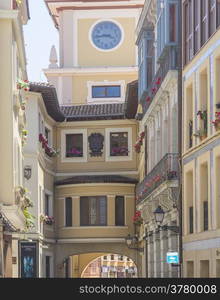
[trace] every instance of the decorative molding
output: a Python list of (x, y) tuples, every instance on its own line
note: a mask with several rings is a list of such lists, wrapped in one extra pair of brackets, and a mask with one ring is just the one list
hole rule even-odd
[(102, 156), (103, 152), (102, 152), (104, 145), (104, 136), (100, 133), (92, 133), (88, 138), (89, 146), (90, 151), (91, 149), (90, 156), (94, 157), (101, 156)]

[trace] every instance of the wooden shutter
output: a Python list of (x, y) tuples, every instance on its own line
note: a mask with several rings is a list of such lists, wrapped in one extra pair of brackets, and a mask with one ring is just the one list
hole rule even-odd
[(203, 205), (204, 217), (204, 231), (208, 230), (208, 201), (204, 201)]
[(72, 225), (72, 199), (73, 198), (69, 197), (65, 199), (65, 218), (66, 218), (65, 222), (66, 227), (71, 227)]
[(89, 214), (89, 197), (80, 197), (80, 225), (82, 226), (86, 226), (90, 225)]
[(116, 196), (115, 201), (115, 225), (118, 226), (124, 226), (125, 222), (124, 203), (124, 196)]
[(194, 230), (193, 229), (193, 207), (189, 207), (189, 233), (192, 234)]

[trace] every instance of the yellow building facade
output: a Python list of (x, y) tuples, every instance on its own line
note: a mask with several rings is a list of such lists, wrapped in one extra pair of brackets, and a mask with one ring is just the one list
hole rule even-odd
[[(218, 28), (219, 22), (219, 18), (214, 17), (219, 10), (219, 5), (213, 1), (212, 8), (208, 13), (207, 3), (199, 9), (195, 0), (190, 5), (187, 1), (183, 2), (183, 6), (186, 11), (183, 17), (183, 36), (185, 41), (188, 38), (193, 27), (186, 31), (186, 15), (191, 13), (192, 9), (201, 11), (201, 13), (209, 14), (212, 13), (210, 24), (205, 23), (203, 28), (199, 29), (202, 37), (201, 42), (192, 44), (187, 43), (184, 47), (183, 92), (183, 153), (182, 157), (183, 165), (183, 241), (184, 277), (220, 277), (219, 234), (219, 168), (220, 146), (218, 118), (219, 110), (219, 101), (218, 97), (219, 91), (219, 61), (220, 49), (219, 41), (220, 33)], [(194, 35), (196, 41), (198, 36)]]
[[(134, 149), (138, 131), (137, 122), (132, 114), (126, 113), (128, 105), (133, 105), (128, 89), (137, 78), (137, 50), (135, 44), (135, 29), (144, 1), (115, 1), (114, 5), (109, 3), (105, 4), (94, 1), (45, 1), (54, 18), (55, 25), (58, 29), (60, 37), (59, 67), (56, 49), (52, 46), (49, 67), (44, 70), (49, 83), (30, 83), (30, 90), (27, 95), (27, 119), (29, 138), (25, 147), (25, 166), (29, 166), (32, 171), (31, 176), (24, 182), (32, 196), (34, 204), (32, 211), (35, 216), (35, 227), (27, 233), (27, 238), (37, 245), (37, 264), (36, 277), (80, 277), (86, 265), (101, 255), (110, 253), (128, 256), (135, 264), (140, 256), (138, 251), (128, 248), (125, 238), (128, 234), (135, 235), (135, 230), (132, 218), (135, 212), (135, 186), (138, 181), (138, 157)], [(15, 271), (15, 277), (20, 275), (18, 264)]]
[(23, 173), (22, 169), (23, 165), (23, 147), (26, 140), (26, 116), (24, 108), (25, 106), (25, 91), (28, 87), (26, 70), (26, 61), (22, 26), (26, 24), (29, 18), (28, 1), (19, 5), (16, 1), (9, 1), (3, 0), (0, 4), (0, 34), (1, 46), (0, 63), (1, 67), (0, 76), (1, 83), (0, 96), (1, 100), (0, 111), (1, 140), (3, 141), (0, 147), (1, 162), (0, 189), (0, 277), (12, 277), (14, 264), (17, 258), (14, 258), (13, 245), (14, 241), (13, 236), (13, 232), (20, 232), (25, 229), (27, 220), (25, 216), (26, 211), (26, 205), (24, 202)]

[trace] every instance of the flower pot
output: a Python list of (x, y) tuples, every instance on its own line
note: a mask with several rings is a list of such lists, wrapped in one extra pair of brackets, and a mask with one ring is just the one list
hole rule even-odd
[(204, 136), (200, 136), (200, 141), (202, 141), (207, 138), (207, 135), (202, 135)]
[(220, 130), (220, 122), (218, 122), (215, 124), (215, 128), (217, 131)]

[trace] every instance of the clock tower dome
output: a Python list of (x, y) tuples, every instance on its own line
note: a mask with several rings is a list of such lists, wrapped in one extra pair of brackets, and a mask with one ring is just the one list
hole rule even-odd
[(135, 29), (143, 6), (144, 0), (125, 0), (115, 1), (87, 0), (75, 1), (45, 0), (56, 27), (59, 31), (60, 44), (59, 55), (59, 66), (57, 65), (56, 50), (52, 46), (49, 68), (44, 70), (49, 82), (56, 86), (60, 105), (83, 105), (105, 103), (122, 103), (125, 99), (125, 91), (127, 83), (137, 79), (137, 50), (135, 44)]

